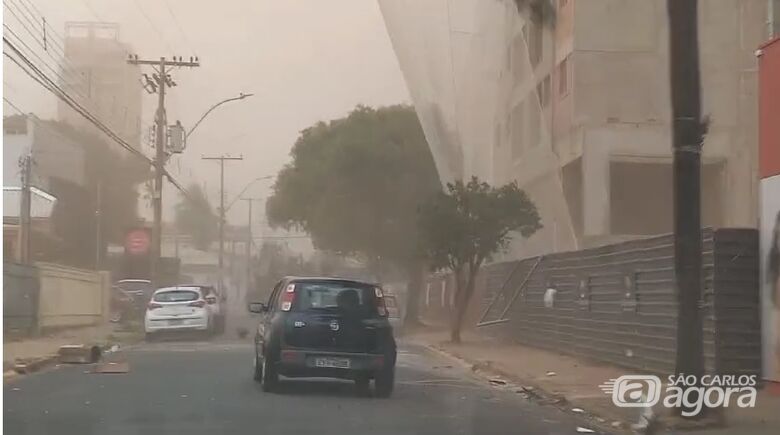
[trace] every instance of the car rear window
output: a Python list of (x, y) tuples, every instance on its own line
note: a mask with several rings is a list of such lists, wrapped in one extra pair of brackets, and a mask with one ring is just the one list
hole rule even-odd
[(295, 295), (294, 311), (327, 310), (345, 310), (354, 309), (369, 314), (376, 312), (376, 287), (369, 285), (363, 285), (355, 283), (323, 282), (295, 282)]
[(153, 300), (157, 302), (182, 302), (193, 301), (199, 299), (200, 295), (197, 291), (191, 290), (170, 290), (172, 291), (159, 292), (154, 295)]
[(151, 283), (143, 281), (120, 281), (115, 284), (119, 289), (126, 291), (132, 291), (149, 290), (151, 287)]

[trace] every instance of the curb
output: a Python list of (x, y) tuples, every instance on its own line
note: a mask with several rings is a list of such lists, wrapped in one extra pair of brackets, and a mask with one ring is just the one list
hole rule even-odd
[(458, 363), (462, 367), (469, 370), (480, 378), (489, 382), (497, 377), (508, 380), (520, 387), (515, 392), (524, 394), (528, 400), (554, 407), (568, 414), (583, 417), (596, 429), (608, 433), (616, 433), (633, 434), (630, 422), (612, 419), (619, 422), (620, 426), (612, 426), (607, 419), (586, 410), (582, 412), (572, 412), (573, 403), (564, 396), (549, 391), (534, 382), (520, 378), (513, 374), (494, 367), (490, 364), (471, 360), (445, 350), (434, 344), (415, 342), (428, 350), (442, 357)]

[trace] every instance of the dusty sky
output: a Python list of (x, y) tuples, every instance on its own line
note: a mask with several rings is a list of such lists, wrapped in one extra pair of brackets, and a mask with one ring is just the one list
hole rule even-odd
[[(184, 181), (205, 182), (212, 201), (218, 201), (218, 167), (216, 163), (199, 160), (201, 155), (227, 153), (244, 156), (244, 161), (229, 164), (226, 174), (227, 199), (233, 198), (251, 179), (274, 174), (289, 159), (288, 152), (300, 130), (318, 121), (342, 116), (357, 104), (384, 105), (410, 101), (376, 1), (370, 0), (6, 0), (11, 8), (33, 4), (61, 34), (66, 21), (104, 21), (120, 23), (120, 39), (132, 45), (140, 57), (151, 58), (198, 55), (202, 64), (200, 68), (178, 71), (173, 75), (179, 85), (169, 95), (168, 120), (180, 119), (185, 126), (191, 126), (214, 102), (242, 93), (254, 93), (255, 97), (223, 106), (209, 116), (191, 137), (185, 154), (171, 162), (171, 169)], [(4, 60), (3, 93), (25, 112), (34, 112), (44, 119), (56, 116), (56, 99), (18, 71), (13, 64)], [(156, 95), (144, 97), (144, 124), (150, 126), (156, 103)], [(258, 182), (247, 191), (249, 196), (262, 197), (268, 193), (269, 182)], [(245, 223), (245, 205), (239, 203), (231, 211), (229, 219), (236, 223)], [(166, 188), (166, 220), (170, 219), (175, 191)], [(19, 33), (23, 30), (4, 7), (4, 22)], [(4, 102), (4, 113), (14, 113)]]

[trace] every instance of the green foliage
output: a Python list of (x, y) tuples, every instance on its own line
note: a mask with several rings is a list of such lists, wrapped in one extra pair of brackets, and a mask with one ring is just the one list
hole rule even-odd
[(432, 266), (437, 269), (448, 268), (453, 271), (456, 279), (455, 312), (451, 320), (451, 340), (459, 343), (462, 323), (475, 288), (476, 277), (483, 263), (491, 258), (494, 253), (506, 248), (511, 240), (512, 232), (518, 232), (524, 237), (528, 237), (541, 228), (540, 217), (534, 204), (515, 182), (497, 188), (493, 187), (473, 176), (467, 184), (460, 180), (447, 184), (447, 192), (437, 194), (421, 208), (419, 223), (422, 235)]
[(178, 229), (192, 237), (194, 248), (204, 251), (207, 250), (217, 237), (218, 233), (219, 218), (215, 213), (205, 193), (198, 184), (192, 184), (186, 188), (187, 194), (181, 194), (180, 201), (175, 208), (175, 221)]
[(534, 204), (515, 182), (496, 188), (473, 177), (467, 184), (459, 180), (454, 183), (447, 183), (447, 192), (437, 193), (420, 211), (420, 226), (433, 268), (448, 268), (455, 271), (461, 270), (466, 266), (476, 269), (498, 251), (506, 248), (511, 240), (511, 232), (516, 231), (526, 238), (541, 228), (539, 215)]
[(408, 106), (394, 106), (375, 109), (359, 106), (345, 118), (319, 123), (303, 131), (291, 151), (292, 161), (278, 175), (272, 197), (268, 199), (266, 212), (270, 223), (276, 226), (301, 228), (311, 235), (316, 248), (350, 255), (358, 254), (374, 260), (385, 261), (403, 267), (419, 260), (421, 252), (417, 236), (416, 209), (428, 196), (440, 189), (438, 176), (420, 124), (413, 109)]
[[(108, 242), (122, 244), (126, 229), (137, 224), (139, 218), (137, 213), (138, 193), (137, 185), (149, 177), (150, 171), (147, 164), (115, 147), (102, 137), (87, 131), (77, 130), (67, 124), (53, 121), (42, 121), (46, 128), (56, 131), (84, 150), (85, 166), (85, 186), (79, 186), (54, 178), (51, 184), (51, 193), (58, 198), (52, 213), (52, 224), (54, 235), (58, 239), (60, 248), (57, 252), (48, 252), (44, 259), (82, 267), (94, 267), (97, 224), (100, 218), (102, 240), (104, 247)], [(98, 192), (98, 185), (100, 185), (100, 215), (96, 216)]]

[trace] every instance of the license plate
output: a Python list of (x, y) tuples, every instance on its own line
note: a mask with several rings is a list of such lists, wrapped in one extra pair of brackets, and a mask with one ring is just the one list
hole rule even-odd
[(180, 325), (184, 323), (184, 320), (182, 319), (172, 319), (174, 320), (169, 320), (168, 323), (169, 326), (173, 326)]
[(320, 358), (315, 358), (315, 367), (332, 368), (337, 368), (346, 369), (350, 368), (350, 360), (347, 358), (336, 358), (324, 357)]

